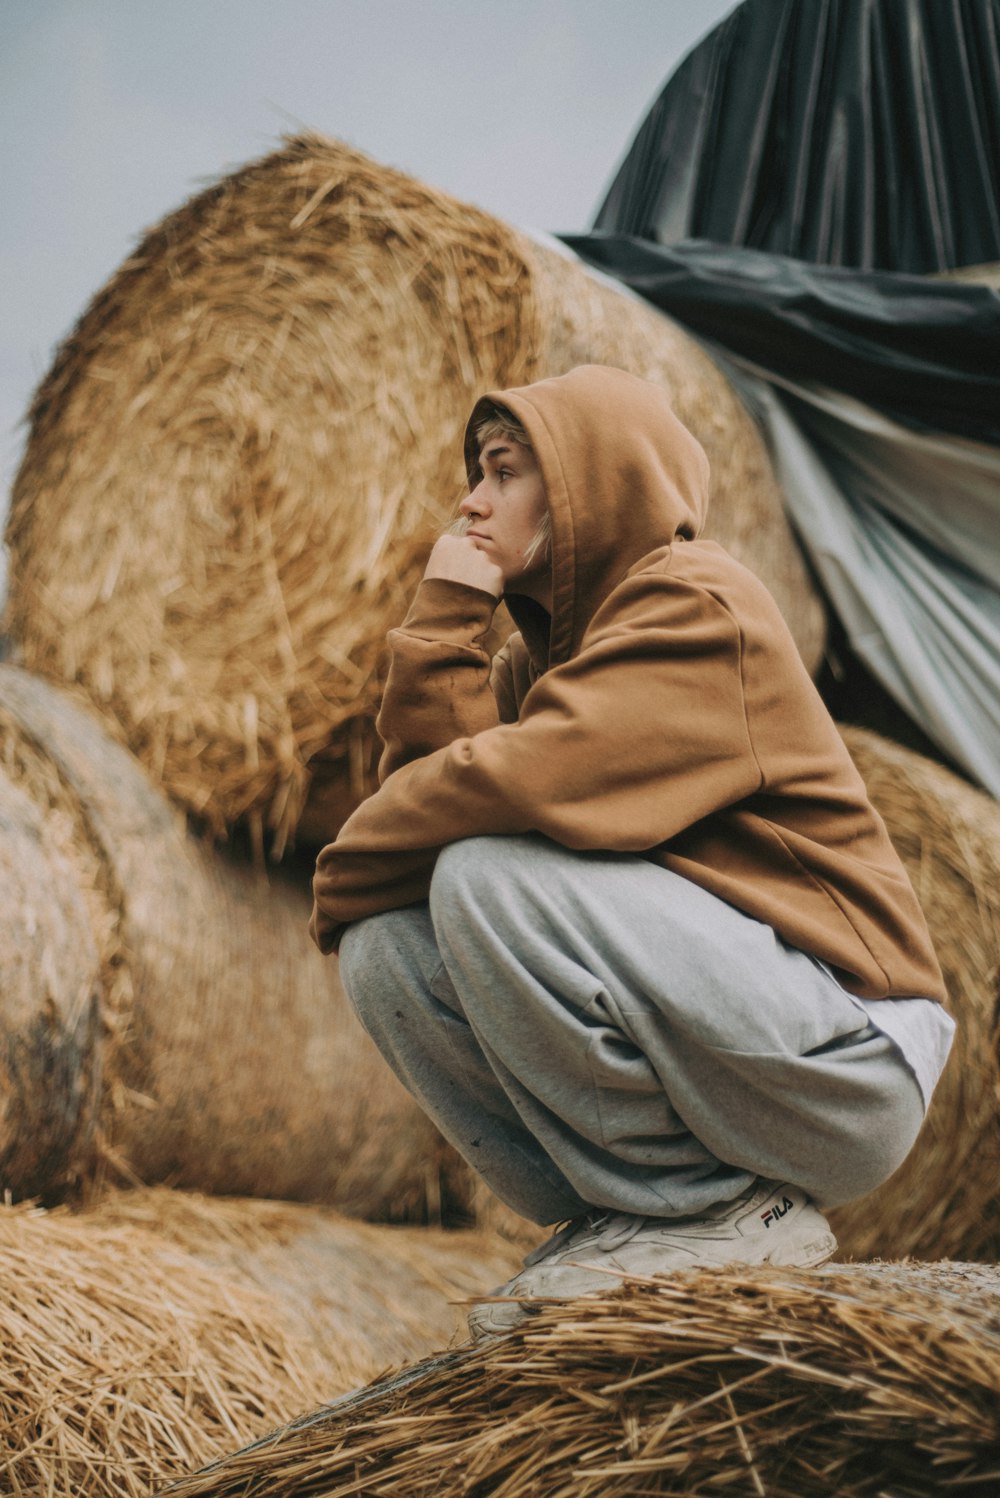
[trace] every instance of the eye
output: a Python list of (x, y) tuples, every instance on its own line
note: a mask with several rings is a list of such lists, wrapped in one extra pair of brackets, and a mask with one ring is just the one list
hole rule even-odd
[(504, 467), (497, 470), (498, 481), (502, 482), (505, 478), (514, 476), (513, 474), (513, 470)]

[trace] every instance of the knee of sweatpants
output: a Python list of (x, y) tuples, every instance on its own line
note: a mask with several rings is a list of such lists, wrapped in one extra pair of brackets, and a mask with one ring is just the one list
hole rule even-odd
[[(509, 898), (511, 889), (523, 880), (530, 890), (530, 878), (526, 867), (533, 840), (518, 835), (484, 835), (459, 840), (444, 847), (437, 858), (430, 891), (430, 910), (436, 931), (470, 908), (479, 911), (502, 907)], [(499, 899), (502, 890), (505, 899)]]
[(905, 1161), (917, 1140), (925, 1117), (925, 1109), (919, 1086), (900, 1058), (898, 1084), (887, 1091), (881, 1109), (875, 1109), (865, 1128), (844, 1139), (832, 1150), (813, 1195), (825, 1207), (836, 1207), (869, 1195), (885, 1183)]

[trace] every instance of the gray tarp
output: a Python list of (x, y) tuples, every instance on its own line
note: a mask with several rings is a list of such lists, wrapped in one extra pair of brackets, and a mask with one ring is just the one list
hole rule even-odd
[(912, 431), (842, 394), (777, 379), (745, 366), (733, 369), (731, 357), (721, 359), (764, 424), (788, 510), (825, 591), (847, 633), (852, 649), (909, 715), (952, 760), (993, 794), (1000, 796), (1000, 450), (954, 436)]

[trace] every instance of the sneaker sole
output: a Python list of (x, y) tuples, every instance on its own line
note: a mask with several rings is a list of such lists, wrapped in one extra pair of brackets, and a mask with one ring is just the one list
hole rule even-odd
[[(785, 1268), (816, 1268), (829, 1261), (837, 1249), (837, 1240), (822, 1217), (816, 1212), (818, 1222), (813, 1226), (807, 1222), (794, 1225), (807, 1231), (797, 1233), (790, 1227), (770, 1252), (747, 1254), (743, 1257), (704, 1257), (677, 1266), (674, 1271), (734, 1267), (752, 1268), (767, 1265)], [(502, 1334), (513, 1329), (535, 1314), (535, 1307), (514, 1297), (494, 1302), (481, 1302), (471, 1309), (468, 1316), (468, 1325), (474, 1339)], [(550, 1303), (562, 1299), (568, 1304), (577, 1299), (602, 1293), (602, 1288), (595, 1288), (562, 1298), (554, 1293), (541, 1293), (538, 1298)], [(627, 1278), (643, 1278), (639, 1273), (615, 1275), (613, 1270), (608, 1276), (608, 1288), (615, 1288)], [(738, 1240), (731, 1247), (739, 1248)], [(669, 1269), (659, 1272), (670, 1273)]]

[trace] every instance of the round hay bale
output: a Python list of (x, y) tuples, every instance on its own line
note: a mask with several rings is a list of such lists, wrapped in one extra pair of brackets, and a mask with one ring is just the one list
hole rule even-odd
[(942, 967), (958, 1034), (919, 1139), (906, 1162), (878, 1191), (831, 1214), (843, 1256), (940, 1258), (953, 1257), (991, 1261), (1000, 1258), (1000, 950), (1000, 808), (996, 801), (938, 764), (864, 729), (842, 728), (843, 735), (908, 872), (924, 911)]
[(511, 1250), (486, 1235), (353, 1225), (322, 1209), (233, 1200), (213, 1201), (162, 1191), (129, 1193), (82, 1215), (0, 1206), (0, 1269), (5, 1287), (0, 1314), (0, 1462), (4, 1492), (21, 1494), (126, 1495), (142, 1498), (158, 1485), (379, 1374), (388, 1365), (420, 1357), (447, 1342), (461, 1313), (450, 1302), (481, 1293), (512, 1272)]
[(28, 667), (59, 681), (75, 681), (122, 728), (133, 751), (173, 798), (218, 834), (244, 819), (261, 845), (267, 824), (277, 856), (300, 823), (312, 773), (317, 785), (303, 836), (326, 840), (369, 783), (386, 630), (402, 616), (431, 542), (462, 493), (461, 432), (473, 400), (483, 389), (517, 385), (590, 359), (618, 363), (665, 380), (716, 463), (715, 532), (772, 583), (811, 667), (822, 652), (823, 614), (791, 536), (759, 436), (708, 358), (668, 321), (491, 217), (329, 140), (308, 135), (224, 178), (154, 228), (86, 311), (34, 397), (26, 454), (15, 482), (8, 531), (12, 577), (5, 625)]
[(265, 878), (214, 856), (191, 835), (130, 754), (111, 739), (100, 722), (67, 693), (12, 666), (0, 666), (0, 788), (6, 923), (0, 936), (0, 1065), (6, 1088), (0, 1127), (1, 1187), (15, 1195), (60, 1199), (73, 1184), (95, 1186), (106, 1175), (136, 1181), (172, 1181), (204, 1190), (334, 1202), (359, 1215), (404, 1219), (464, 1210), (473, 1195), (469, 1172), (446, 1156), (437, 1134), (391, 1075), (351, 1013), (335, 973), (307, 938), (308, 894), (287, 878)]
[(1000, 1426), (1000, 1270), (946, 1264), (931, 1266), (839, 1266), (825, 1270), (711, 1270), (628, 1284), (619, 1292), (546, 1307), (514, 1333), (429, 1361), (316, 1413), (164, 1490), (163, 1498), (332, 1498), (336, 1494), (503, 1494), (505, 1498), (631, 1498), (637, 1494), (727, 1493), (775, 1498), (866, 1498), (995, 1492)]

